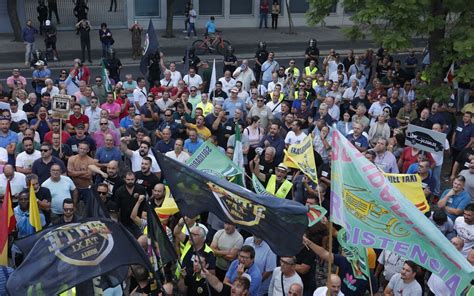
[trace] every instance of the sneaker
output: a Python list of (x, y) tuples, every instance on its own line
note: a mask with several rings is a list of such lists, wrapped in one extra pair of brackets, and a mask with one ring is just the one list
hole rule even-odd
[(58, 58), (56, 57), (53, 58), (54, 61), (58, 61)]
[(191, 38), (189, 36), (185, 36), (185, 37), (183, 38), (187, 40)]
[(187, 33), (187, 30), (184, 30), (181, 32), (186, 33)]
[(25, 66), (28, 66), (29, 64), (29, 62), (25, 62)]

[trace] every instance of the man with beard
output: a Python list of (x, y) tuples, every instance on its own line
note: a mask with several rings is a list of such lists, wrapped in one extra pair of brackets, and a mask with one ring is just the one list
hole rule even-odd
[(80, 142), (87, 142), (89, 145), (90, 151), (94, 151), (96, 150), (96, 146), (95, 142), (90, 135), (85, 134), (86, 130), (84, 125), (81, 123), (74, 127), (75, 133), (75, 135), (70, 137), (67, 141), (67, 145), (72, 148), (71, 149), (74, 154), (78, 154), (78, 146)]
[(29, 137), (25, 137), (22, 141), (24, 149), (24, 151), (17, 155), (16, 162), (16, 171), (20, 173), (26, 174), (30, 174), (32, 170), (32, 166), (34, 161), (40, 158), (41, 158), (41, 153), (37, 150), (34, 149), (34, 141), (33, 139)]
[(146, 156), (145, 155), (142, 159), (141, 164), (141, 170), (135, 173), (136, 180), (136, 184), (139, 184), (143, 186), (146, 190), (149, 196), (153, 195), (152, 194), (152, 190), (157, 183), (159, 183), (160, 179), (154, 174), (152, 174), (151, 169), (152, 161), (150, 157)]
[[(146, 191), (144, 187), (140, 185), (135, 183), (136, 178), (133, 172), (130, 171), (125, 174), (125, 185), (118, 188), (115, 194), (115, 200), (118, 206), (119, 210), (119, 220), (135, 237), (139, 237), (141, 234), (139, 227), (132, 221), (130, 217), (133, 209), (140, 195), (145, 195)], [(143, 209), (142, 207), (139, 211), (140, 216)]]
[(108, 189), (109, 188), (108, 184), (104, 183), (99, 183), (96, 188), (98, 196), (100, 200), (109, 214), (112, 220), (117, 221), (118, 219), (118, 214), (119, 210), (117, 204), (113, 201), (111, 199)]
[(182, 163), (186, 162), (190, 157), (190, 156), (187, 152), (183, 151), (183, 149), (184, 141), (180, 138), (179, 138), (175, 140), (174, 145), (174, 150), (172, 151), (166, 152), (165, 155)]
[(81, 218), (82, 217), (77, 216), (75, 212), (76, 212), (76, 207), (72, 199), (70, 198), (66, 198), (63, 202), (63, 212), (64, 214), (59, 217), (59, 219), (52, 223), (55, 225), (64, 224), (74, 223), (78, 222)]
[(98, 161), (88, 156), (89, 151), (90, 151), (88, 143), (84, 142), (80, 142), (78, 149), (78, 154), (70, 157), (68, 162), (67, 171), (68, 175), (73, 181), (79, 193), (79, 197), (83, 200), (86, 205), (89, 201), (90, 196), (91, 192), (90, 189), (93, 181), (92, 178), (92, 173), (89, 171), (88, 166), (93, 164), (97, 165)]
[(41, 158), (34, 161), (32, 167), (32, 173), (37, 175), (41, 184), (45, 181), (51, 176), (50, 171), (52, 166), (56, 164), (60, 166), (62, 172), (66, 172), (66, 168), (62, 160), (52, 155), (52, 146), (47, 143), (42, 143), (40, 150), (41, 154)]
[(151, 169), (152, 173), (155, 173), (158, 178), (161, 178), (161, 170), (150, 148), (151, 144), (146, 141), (142, 141), (139, 146), (139, 149), (135, 151), (130, 150), (127, 145), (131, 139), (130, 137), (121, 137), (121, 151), (130, 159), (131, 163), (131, 168), (133, 172), (141, 171), (141, 164), (144, 156), (148, 156), (152, 161)]
[(260, 142), (259, 147), (264, 148), (271, 146), (275, 148), (276, 152), (275, 159), (276, 157), (276, 162), (281, 162), (283, 159), (283, 151), (285, 147), (285, 143), (283, 138), (280, 135), (280, 124), (276, 122), (272, 122), (270, 126), (268, 135), (264, 136)]
[(99, 175), (98, 177), (99, 181), (108, 185), (108, 192), (111, 198), (111, 199), (115, 201), (115, 194), (118, 188), (125, 184), (125, 183), (122, 177), (118, 175), (118, 171), (119, 163), (118, 161), (112, 160), (107, 164), (106, 168), (106, 172), (103, 172), (98, 166), (94, 164), (88, 166), (89, 170)]

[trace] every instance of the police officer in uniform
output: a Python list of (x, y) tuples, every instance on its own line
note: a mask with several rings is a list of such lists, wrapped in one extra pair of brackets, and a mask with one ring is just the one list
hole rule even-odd
[(317, 46), (317, 42), (316, 39), (313, 38), (309, 40), (309, 45), (306, 50), (305, 53), (305, 60), (304, 65), (305, 67), (309, 66), (310, 60), (313, 59), (316, 61), (316, 65), (318, 65), (318, 63), (320, 52)]
[(260, 82), (261, 76), (261, 67), (264, 62), (268, 59), (268, 52), (266, 49), (266, 43), (262, 41), (258, 43), (258, 48), (255, 55), (255, 64), (254, 68), (255, 76), (257, 82)]
[[(202, 63), (200, 59), (195, 53), (195, 50), (192, 46), (188, 51), (188, 58), (189, 68), (194, 68), (196, 72), (196, 74), (198, 74), (198, 70)], [(185, 62), (186, 58), (186, 56), (184, 56), (183, 59), (183, 63)]]
[(150, 61), (150, 63), (148, 67), (148, 81), (151, 88), (154, 85), (155, 81), (160, 81), (161, 77), (162, 63), (162, 53), (158, 50), (151, 56)]
[(224, 56), (224, 64), (223, 73), (227, 72), (225, 71), (229, 71), (233, 74), (237, 67), (237, 58), (234, 54), (234, 50), (232, 46), (228, 46), (227, 50), (226, 48), (226, 53)]

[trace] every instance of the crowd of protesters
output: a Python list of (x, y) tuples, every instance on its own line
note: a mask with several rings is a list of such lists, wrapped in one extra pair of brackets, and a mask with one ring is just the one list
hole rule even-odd
[[(167, 196), (165, 177), (154, 156), (159, 152), (183, 163), (208, 139), (232, 159), (234, 151), (236, 126), (241, 129), (245, 167), (248, 175), (255, 174), (271, 194), (307, 205), (322, 204), (329, 211), (331, 176), (331, 129), (337, 128), (362, 153), (386, 173), (416, 173), (420, 175), (426, 199), (434, 210), (426, 215), (470, 262), (474, 264), (474, 152), (473, 102), (465, 104), (454, 95), (446, 98), (424, 98), (418, 90), (427, 83), (414, 51), (404, 61), (396, 60), (384, 49), (357, 54), (350, 50), (342, 56), (333, 49), (322, 60), (314, 39), (304, 53), (304, 64), (298, 65), (292, 58), (287, 66), (279, 63), (277, 54), (267, 50), (264, 42), (259, 43), (254, 60), (238, 60), (231, 49), (225, 56), (224, 73), (218, 73), (216, 85), (210, 85), (212, 68), (192, 52), (182, 61), (189, 61), (187, 74), (176, 71), (176, 62), (166, 62), (162, 54), (157, 55), (161, 75), (152, 79), (109, 71), (108, 76), (92, 77), (89, 68), (77, 58), (71, 68), (61, 70), (59, 77), (53, 77), (44, 62), (37, 60), (30, 85), (18, 70), (14, 69), (5, 86), (1, 86), (0, 149), (0, 190), (4, 194), (7, 180), (11, 183), (17, 221), (17, 238), (33, 233), (24, 220), (28, 215), (27, 189), (33, 183), (44, 225), (79, 221), (93, 189), (97, 191), (111, 217), (121, 223), (143, 244), (146, 216), (142, 204), (146, 199), (159, 209)], [(217, 293), (241, 295), (325, 295), (328, 288), (332, 295), (365, 295), (370, 289), (392, 295), (422, 295), (423, 290), (436, 295), (445, 295), (446, 287), (441, 280), (398, 254), (380, 250), (369, 250), (369, 264), (372, 271), (372, 281), (356, 278), (348, 261), (335, 245), (333, 250), (327, 250), (328, 232), (326, 219), (306, 231), (300, 253), (287, 257), (277, 257), (262, 239), (240, 230), (238, 226), (223, 222), (211, 213), (198, 217), (160, 216), (179, 255), (182, 268), (165, 268), (166, 290), (189, 295), (207, 295)], [(296, 170), (288, 168), (283, 161), (285, 148), (310, 136), (313, 142), (319, 185)], [(405, 133), (408, 123), (447, 134), (442, 153), (429, 153), (405, 144)], [(70, 95), (70, 115), (62, 122), (52, 116), (52, 97), (58, 94)], [(146, 294), (150, 286), (134, 269), (135, 284), (125, 289)], [(326, 285), (326, 267), (329, 260), (338, 268)]]

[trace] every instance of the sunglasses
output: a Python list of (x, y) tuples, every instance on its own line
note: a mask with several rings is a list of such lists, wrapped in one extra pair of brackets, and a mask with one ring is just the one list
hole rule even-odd
[(64, 208), (63, 211), (66, 212), (72, 212), (75, 210), (72, 208), (73, 209), (69, 208)]
[(98, 191), (98, 194), (101, 195), (107, 195), (107, 192), (102, 192)]
[(96, 82), (102, 82), (102, 80), (96, 80)]
[(100, 123), (100, 125), (108, 125), (108, 123)]
[(50, 150), (48, 149), (40, 149), (41, 152), (47, 152)]
[(257, 102), (265, 102), (262, 100), (257, 100)]

